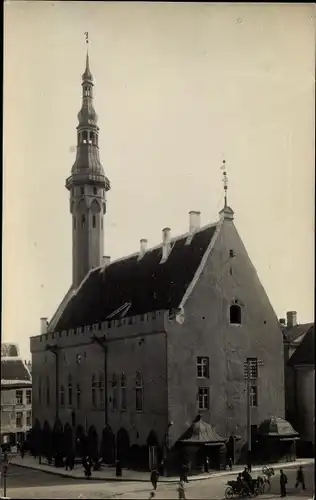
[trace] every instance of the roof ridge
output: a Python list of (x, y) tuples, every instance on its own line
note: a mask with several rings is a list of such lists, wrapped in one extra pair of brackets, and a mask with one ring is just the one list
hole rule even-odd
[[(102, 272), (113, 264), (119, 262), (120, 262), (139, 255), (139, 251), (127, 255), (118, 258), (105, 265), (102, 265), (92, 270), (93, 271), (100, 270), (98, 271)], [(217, 221), (205, 225), (200, 227), (200, 228), (195, 230), (193, 234), (195, 235), (212, 227), (220, 223), (222, 221)], [(186, 238), (191, 234), (189, 230), (186, 232), (181, 234), (170, 238), (170, 242), (173, 243)], [(147, 248), (145, 254), (163, 247), (163, 242), (159, 243), (159, 244), (149, 248)]]

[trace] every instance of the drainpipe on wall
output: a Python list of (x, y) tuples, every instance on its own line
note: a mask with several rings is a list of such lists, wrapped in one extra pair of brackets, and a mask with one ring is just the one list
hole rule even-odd
[(104, 336), (100, 338), (95, 335), (93, 335), (91, 339), (93, 343), (94, 342), (96, 343), (102, 348), (104, 355), (104, 418), (105, 428), (108, 424), (108, 389), (107, 368), (107, 355), (108, 351), (106, 338), (105, 334)]
[(55, 355), (55, 414), (56, 422), (59, 418), (59, 362), (58, 353), (59, 349), (58, 349), (57, 345), (47, 345), (46, 349), (51, 352)]

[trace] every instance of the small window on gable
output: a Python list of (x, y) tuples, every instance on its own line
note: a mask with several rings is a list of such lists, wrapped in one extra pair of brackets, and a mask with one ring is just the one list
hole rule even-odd
[(230, 249), (229, 254), (230, 258), (231, 258), (235, 257), (235, 253), (233, 249)]
[(234, 304), (230, 306), (230, 323), (233, 324), (241, 324), (241, 308), (238, 304)]

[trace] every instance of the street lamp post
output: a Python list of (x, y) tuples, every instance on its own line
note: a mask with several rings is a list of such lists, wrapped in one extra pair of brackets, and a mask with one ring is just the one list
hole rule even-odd
[(258, 367), (263, 365), (263, 361), (259, 360), (256, 358), (247, 358), (244, 364), (244, 374), (246, 382), (247, 418), (247, 464), (249, 471), (251, 471), (252, 461), (252, 444), (251, 421), (251, 410), (252, 406), (251, 395), (251, 382), (257, 382), (258, 376)]

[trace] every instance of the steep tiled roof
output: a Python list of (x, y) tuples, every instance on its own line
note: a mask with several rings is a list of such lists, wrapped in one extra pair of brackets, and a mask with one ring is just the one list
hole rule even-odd
[(315, 365), (315, 331), (314, 324), (312, 324), (306, 333), (304, 338), (290, 359), (288, 364), (292, 366), (299, 365)]
[[(140, 315), (147, 312), (174, 308), (178, 307), (215, 233), (217, 225), (213, 224), (200, 229), (195, 234), (190, 244), (186, 244), (187, 234), (172, 240), (172, 250), (165, 263), (160, 264), (162, 253), (161, 245), (147, 251), (139, 261), (137, 254), (115, 261), (107, 266), (102, 270), (98, 268), (92, 271), (85, 281), (80, 286), (76, 294), (70, 300), (56, 326), (55, 330), (60, 331), (105, 321), (109, 315), (128, 302), (130, 306), (126, 316)], [(117, 319), (121, 316), (117, 314), (110, 319)]]
[(292, 327), (283, 329), (283, 331), (285, 338), (288, 342), (294, 342), (307, 333), (307, 332), (313, 324), (314, 323), (307, 323), (303, 324), (299, 324)]
[(30, 373), (22, 359), (17, 357), (5, 357), (1, 359), (1, 383), (7, 383), (8, 381), (12, 382), (19, 381), (31, 381)]

